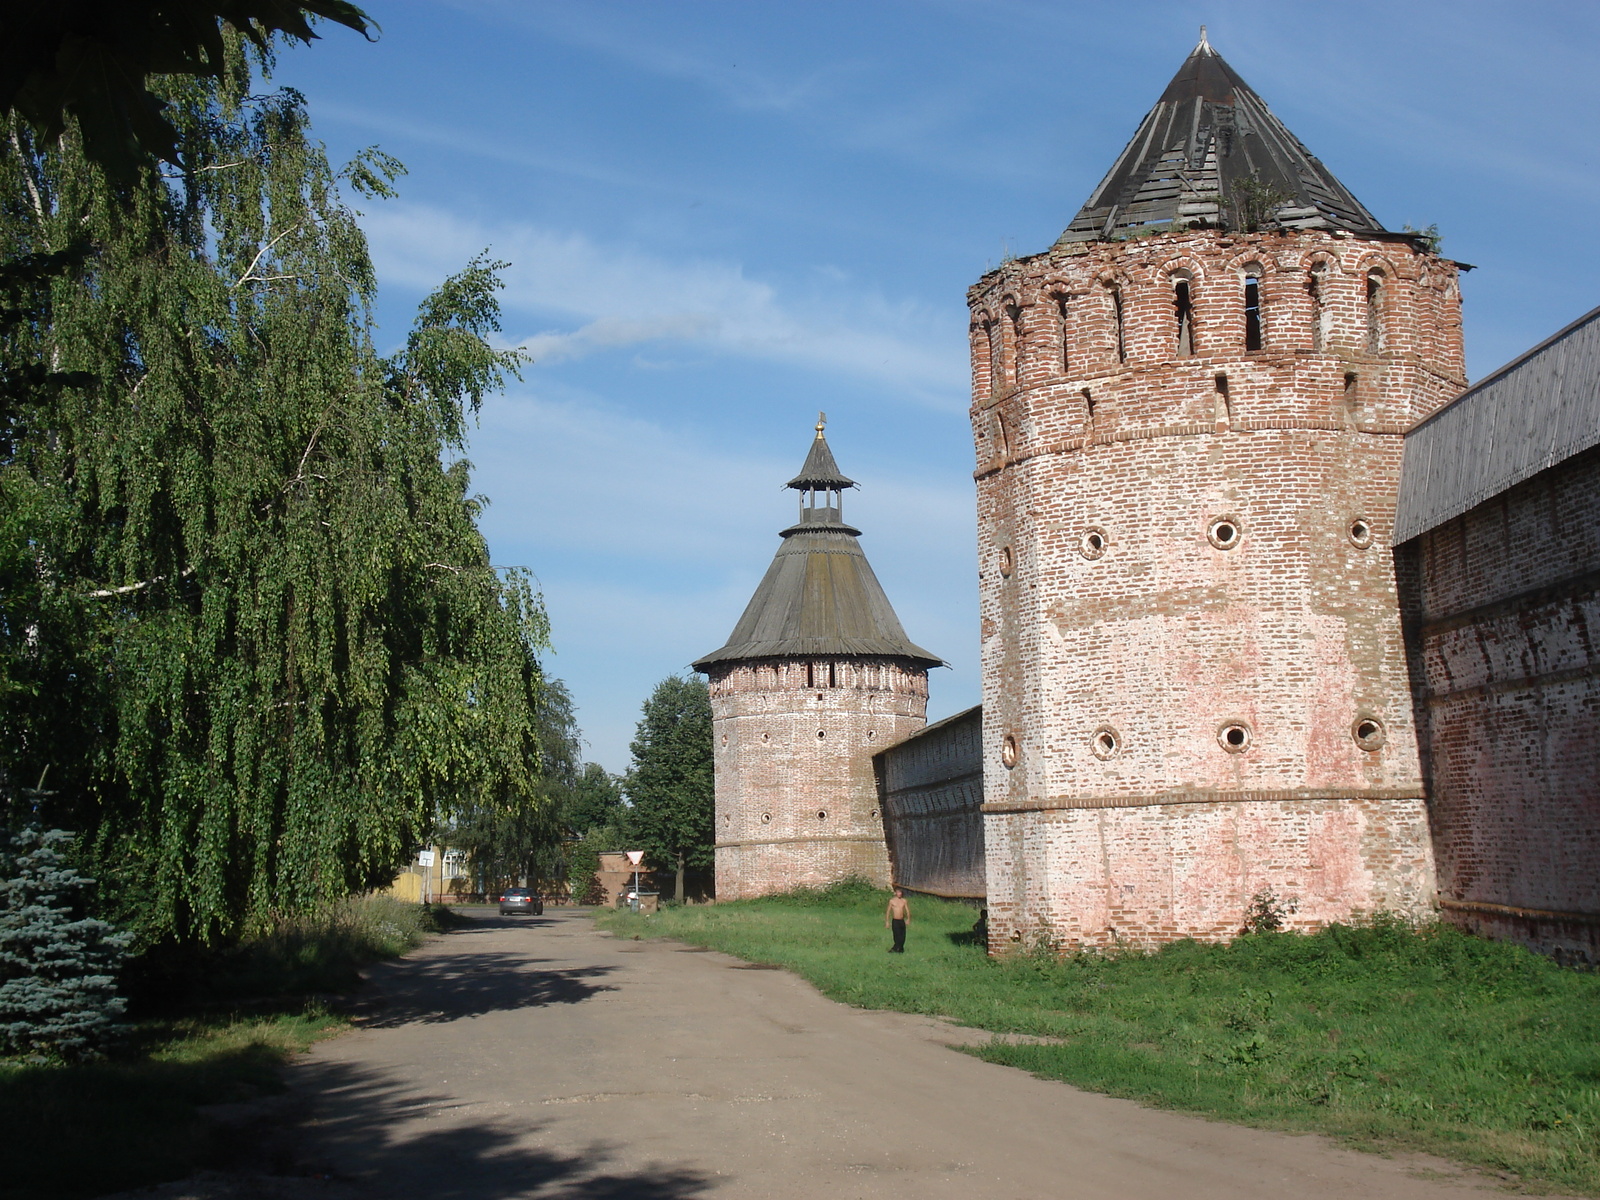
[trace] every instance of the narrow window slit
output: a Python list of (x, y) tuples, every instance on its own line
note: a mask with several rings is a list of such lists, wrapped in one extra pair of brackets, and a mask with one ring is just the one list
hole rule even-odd
[(1259, 277), (1253, 276), (1246, 276), (1244, 285), (1245, 347), (1247, 351), (1259, 351), (1263, 347)]
[(1193, 314), (1190, 282), (1186, 279), (1178, 278), (1174, 285), (1174, 301), (1177, 325), (1177, 354), (1185, 358), (1194, 354), (1193, 344)]

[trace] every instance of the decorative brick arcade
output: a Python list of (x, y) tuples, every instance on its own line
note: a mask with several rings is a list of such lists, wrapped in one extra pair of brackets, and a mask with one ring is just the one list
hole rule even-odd
[(783, 543), (726, 645), (693, 665), (709, 677), (713, 720), (716, 808), (716, 888), (719, 899), (745, 898), (859, 876), (884, 885), (889, 872), (871, 755), (925, 726), (928, 669), (941, 661), (909, 641), (857, 541), (860, 532), (842, 521), (842, 491), (855, 486), (835, 464), (820, 421), (803, 470), (788, 486), (801, 494), (798, 523), (782, 531)]
[(1464, 387), (1457, 265), (1432, 253), (1425, 239), (1385, 231), (1202, 40), (1097, 192), (1049, 252), (1007, 263), (972, 288), (973, 426), (978, 467), (986, 857), (991, 948), (1044, 936), (1062, 944), (1104, 946), (1235, 935), (1254, 896), (1267, 892), (1302, 930), (1369, 911), (1421, 912), (1433, 902), (1433, 866), (1390, 542), (1404, 431)]

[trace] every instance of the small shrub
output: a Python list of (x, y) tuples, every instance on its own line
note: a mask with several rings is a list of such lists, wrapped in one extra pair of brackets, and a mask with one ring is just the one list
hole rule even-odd
[(1298, 909), (1297, 899), (1282, 900), (1268, 888), (1253, 894), (1245, 914), (1241, 935), (1279, 932), (1284, 929), (1288, 917)]
[(30, 826), (11, 837), (9, 849), (0, 850), (0, 1044), (6, 1051), (74, 1058), (91, 1056), (119, 1031), (118, 1019), (126, 1007), (115, 986), (129, 938), (102, 920), (81, 916), (85, 892), (94, 882), (62, 862), (61, 851), (73, 836), (62, 829), (45, 831)]
[(762, 898), (766, 901), (773, 901), (795, 906), (851, 907), (868, 903), (887, 903), (888, 891), (861, 877), (853, 876), (822, 886), (804, 886)]
[(360, 965), (398, 956), (417, 946), (439, 925), (431, 910), (387, 896), (364, 896), (329, 904), (311, 913), (285, 919), (223, 953), (210, 969), (208, 991), (221, 996), (263, 997), (346, 990), (358, 983)]

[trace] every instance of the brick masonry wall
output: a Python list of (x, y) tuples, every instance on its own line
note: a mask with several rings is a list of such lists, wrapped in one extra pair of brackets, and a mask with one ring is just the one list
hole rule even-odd
[(982, 711), (980, 705), (929, 727), (873, 757), (893, 883), (907, 889), (947, 897), (982, 900), (986, 895), (982, 802)]
[(804, 886), (824, 885), (854, 874), (884, 886), (888, 880), (888, 864), (872, 761), (875, 750), (902, 740), (925, 725), (927, 697), (927, 670), (889, 658), (757, 660), (716, 666), (709, 672), (713, 722), (717, 844), (715, 851), (718, 898), (747, 898)]
[(1600, 659), (1594, 639), (1600, 627), (1600, 450), (1589, 450), (1511, 489), (1401, 547), (1402, 578), (1406, 584), (1414, 669), (1421, 686), (1441, 908), (1447, 917), (1479, 932), (1517, 940), (1573, 960), (1600, 962)]
[[(1433, 882), (1394, 568), (1389, 543), (1404, 429), (1464, 386), (1456, 267), (1405, 242), (1310, 232), (1234, 235), (1211, 230), (1069, 247), (1004, 265), (971, 290), (984, 694), (984, 760), (989, 926), (995, 946), (1045, 929), (1071, 943), (1143, 943), (1235, 933), (1252, 894), (1264, 890), (1299, 905), (1292, 924), (1304, 928), (1382, 907), (1414, 912), (1431, 900)], [(1246, 350), (1245, 276), (1259, 278), (1263, 349)], [(1190, 286), (1192, 354), (1181, 344), (1175, 282)]]

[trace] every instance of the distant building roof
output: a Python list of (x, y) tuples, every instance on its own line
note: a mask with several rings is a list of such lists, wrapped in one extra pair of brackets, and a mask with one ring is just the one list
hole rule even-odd
[(1600, 443), (1600, 308), (1596, 308), (1483, 380), (1407, 432), (1393, 541), (1397, 544), (1420, 535), (1542, 471)]
[(1369, 233), (1386, 233), (1378, 221), (1284, 125), (1208, 43), (1203, 27), (1200, 40), (1108, 173), (1057, 243), (1117, 239), (1177, 224), (1303, 228), (1338, 228)]
[[(837, 507), (803, 508), (800, 522), (782, 531), (782, 544), (726, 644), (692, 664), (702, 672), (712, 664), (752, 659), (842, 655), (901, 658), (929, 666), (942, 665), (938, 657), (910, 642), (857, 540), (860, 531), (843, 523)], [(855, 484), (840, 473), (819, 427), (802, 472), (788, 487), (841, 489)]]

